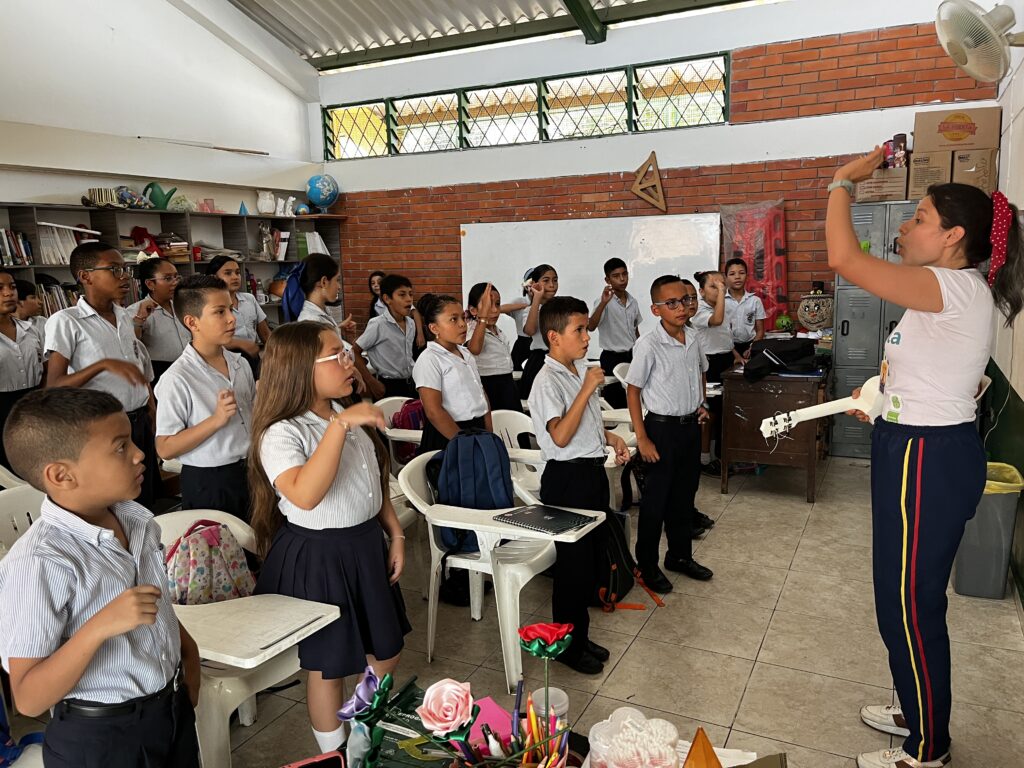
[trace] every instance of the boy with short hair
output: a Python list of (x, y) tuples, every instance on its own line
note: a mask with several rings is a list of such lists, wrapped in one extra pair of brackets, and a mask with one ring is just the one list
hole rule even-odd
[(39, 297), (37, 287), (29, 281), (18, 279), (16, 285), (18, 300), (16, 315), (17, 319), (30, 324), (32, 329), (36, 332), (42, 342), (45, 337), (45, 325), (46, 319), (42, 314), (42, 303)]
[(102, 242), (93, 241), (79, 244), (70, 255), (70, 271), (84, 292), (75, 306), (55, 313), (45, 325), (44, 353), (48, 355), (45, 387), (80, 387), (108, 392), (121, 402), (132, 426), (132, 441), (145, 453), (145, 476), (137, 502), (151, 507), (159, 486), (158, 462), (154, 440), (155, 404), (146, 371), (149, 361), (148, 354), (135, 335), (132, 316), (120, 303), (128, 293), (131, 275), (118, 249)]
[(651, 287), (652, 313), (661, 320), (656, 327), (638, 340), (634, 348), (634, 358), (627, 376), (627, 400), (641, 458), (647, 463), (645, 491), (641, 503), (635, 549), (637, 562), (646, 585), (658, 592), (670, 592), (673, 586), (659, 567), (659, 549), (663, 528), (669, 541), (664, 567), (698, 580), (708, 580), (713, 576), (712, 571), (693, 560), (691, 539), (695, 496), (699, 486), (701, 426), (708, 418), (704, 375), (709, 365), (697, 333), (685, 325), (696, 311), (698, 298), (694, 286), (674, 274), (656, 278)]
[(162, 459), (180, 458), (182, 464), (181, 481), (182, 509), (215, 509), (228, 512), (244, 520), (250, 519), (249, 498), (245, 459), (250, 443), (255, 384), (251, 368), (242, 354), (226, 350), (234, 335), (236, 321), (231, 310), (231, 296), (224, 281), (214, 276), (192, 275), (184, 279), (176, 290), (174, 308), (178, 319), (191, 333), (191, 342), (168, 368), (155, 387), (157, 402), (156, 447)]
[[(423, 332), (415, 309), (412, 283), (403, 275), (389, 274), (381, 281), (381, 297), (387, 309), (385, 313), (370, 319), (363, 333), (357, 340), (353, 348), (353, 357), (356, 367), (367, 386), (368, 392), (375, 401), (385, 397), (400, 397), (417, 398), (417, 393), (412, 377), (414, 348), (424, 347)], [(376, 373), (375, 377), (370, 374), (363, 356), (364, 351)]]
[(47, 768), (85, 768), (96, 764), (111, 768), (135, 768), (141, 764), (163, 768), (199, 767), (194, 708), (198, 698), (200, 677), (198, 648), (177, 620), (169, 596), (159, 529), (149, 511), (133, 502), (143, 481), (142, 452), (132, 444), (130, 423), (118, 399), (105, 392), (74, 387), (34, 391), (16, 404), (4, 429), (4, 442), (17, 474), (46, 494), (39, 518), (15, 543), (0, 565), (0, 658), (9, 675), (18, 711), (34, 717), (53, 709), (45, 734), (42, 757)]
[[(602, 369), (583, 365), (589, 343), (587, 306), (583, 301), (570, 297), (553, 297), (541, 307), (539, 318), (540, 328), (549, 351), (531, 389), (529, 404), (537, 440), (546, 461), (539, 494), (544, 504), (607, 512), (609, 515), (609, 488), (605, 468), (607, 446), (612, 447), (620, 464), (629, 460), (629, 452), (622, 438), (604, 429), (596, 390), (605, 378)], [(552, 614), (554, 622), (574, 624), (572, 644), (557, 659), (582, 674), (596, 674), (601, 672), (610, 652), (589, 640), (589, 604), (595, 598), (599, 557), (606, 543), (606, 523), (573, 544), (556, 542), (556, 559), (552, 601)]]
[[(629, 279), (627, 266), (621, 258), (613, 257), (604, 263), (605, 287), (601, 295), (594, 303), (594, 308), (588, 324), (589, 331), (599, 330), (601, 351), (600, 359), (601, 367), (607, 376), (613, 376), (616, 365), (631, 362), (633, 347), (639, 335), (641, 316), (638, 302), (627, 290)], [(613, 409), (626, 407), (626, 397), (621, 385), (616, 382), (606, 386), (601, 393)]]

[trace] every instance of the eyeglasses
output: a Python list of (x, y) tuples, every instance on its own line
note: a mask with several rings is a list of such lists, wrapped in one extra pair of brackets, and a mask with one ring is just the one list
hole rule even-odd
[(694, 305), (698, 303), (698, 300), (696, 296), (687, 296), (681, 299), (677, 299), (673, 298), (663, 302), (654, 302), (654, 306), (663, 306), (670, 310), (675, 310), (684, 305)]
[(121, 265), (116, 266), (96, 267), (83, 270), (87, 272), (100, 271), (109, 271), (115, 279), (120, 279), (130, 274), (130, 270), (127, 266)]
[(315, 363), (317, 364), (330, 361), (335, 361), (342, 366), (353, 365), (353, 359), (351, 354), (348, 350), (344, 349), (335, 354), (315, 359)]
[(173, 274), (159, 277), (149, 278), (156, 282), (175, 283), (179, 282), (182, 277), (178, 274)]

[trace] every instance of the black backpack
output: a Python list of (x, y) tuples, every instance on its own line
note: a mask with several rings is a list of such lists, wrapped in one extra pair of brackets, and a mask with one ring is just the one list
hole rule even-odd
[(591, 601), (591, 605), (601, 607), (604, 612), (612, 612), (618, 609), (645, 610), (646, 606), (641, 603), (627, 603), (622, 601), (636, 583), (649, 594), (657, 605), (664, 607), (664, 601), (644, 584), (635, 560), (630, 551), (621, 519), (625, 516), (619, 513), (609, 512), (606, 516), (605, 528), (607, 533), (604, 551), (598, 561), (597, 590)]
[(808, 373), (816, 370), (820, 367), (815, 354), (815, 340), (811, 339), (795, 338), (793, 339), (766, 339), (754, 342), (751, 346), (751, 355), (744, 367), (743, 375), (745, 379), (752, 382), (757, 381), (772, 373)]

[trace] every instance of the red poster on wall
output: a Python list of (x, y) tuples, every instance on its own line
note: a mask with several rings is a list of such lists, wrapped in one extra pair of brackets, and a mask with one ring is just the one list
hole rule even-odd
[(761, 299), (766, 312), (765, 331), (774, 330), (776, 317), (787, 312), (788, 277), (784, 203), (780, 200), (744, 205), (721, 206), (724, 260), (741, 257), (747, 265), (748, 278), (746, 288)]

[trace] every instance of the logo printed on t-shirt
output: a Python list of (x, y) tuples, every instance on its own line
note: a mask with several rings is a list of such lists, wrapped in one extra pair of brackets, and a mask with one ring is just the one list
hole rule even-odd
[(889, 337), (888, 342), (893, 345), (900, 345), (901, 341), (901, 333), (896, 331)]

